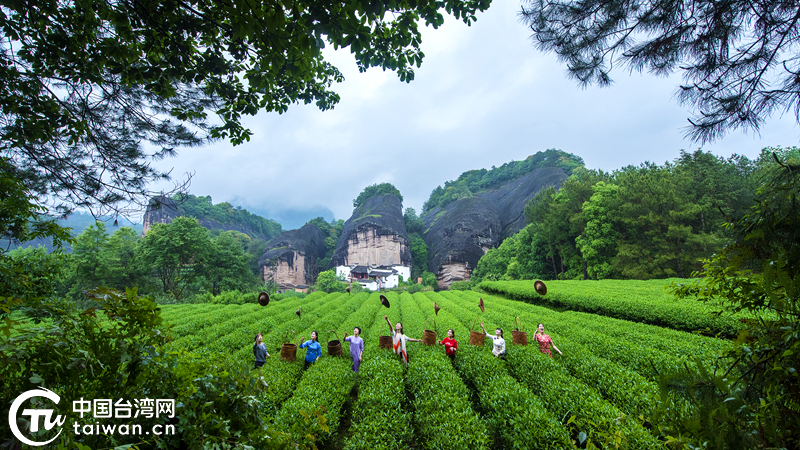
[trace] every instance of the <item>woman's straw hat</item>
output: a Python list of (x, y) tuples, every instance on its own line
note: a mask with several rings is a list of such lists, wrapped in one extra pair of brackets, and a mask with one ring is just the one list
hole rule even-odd
[(545, 283), (540, 280), (537, 280), (534, 284), (534, 288), (538, 294), (542, 296), (546, 295), (547, 291), (547, 289), (545, 285)]

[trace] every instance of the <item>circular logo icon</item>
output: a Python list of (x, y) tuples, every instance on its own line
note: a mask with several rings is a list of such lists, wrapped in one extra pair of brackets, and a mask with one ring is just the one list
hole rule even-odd
[[(17, 413), (20, 407), (24, 402), (33, 397), (43, 397), (48, 399), (58, 405), (60, 397), (53, 392), (45, 388), (40, 388), (27, 391), (17, 397), (11, 405), (9, 412), (9, 425), (14, 436), (23, 443), (32, 446), (40, 446), (47, 445), (58, 437), (63, 430), (59, 429), (58, 434), (51, 439), (45, 442), (41, 442), (33, 441), (25, 437), (20, 431), (17, 424)], [(39, 429), (39, 418), (42, 417), (45, 430), (49, 430), (56, 426), (62, 426), (65, 420), (64, 416), (58, 415), (54, 421), (52, 420), (53, 409), (33, 409), (27, 408), (22, 410), (22, 415), (30, 416), (30, 432), (37, 432)]]

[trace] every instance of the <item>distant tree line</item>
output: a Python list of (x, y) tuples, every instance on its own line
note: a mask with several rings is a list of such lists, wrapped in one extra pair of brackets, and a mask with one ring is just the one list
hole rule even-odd
[(268, 240), (284, 231), (278, 222), (253, 214), (239, 206), (234, 206), (226, 202), (213, 204), (211, 196), (196, 196), (189, 194), (173, 196), (174, 200), (179, 203), (182, 215), (202, 219), (211, 219), (224, 224), (236, 224), (259, 235), (264, 239)]
[(257, 275), (256, 262), (263, 252), (265, 242), (236, 231), (206, 230), (195, 218), (179, 217), (169, 224), (155, 224), (143, 238), (129, 227), (123, 227), (109, 235), (102, 221), (90, 226), (75, 238), (71, 254), (59, 252), (48, 254), (44, 247), (19, 249), (8, 252), (11, 260), (27, 266), (34, 277), (48, 277), (48, 283), (35, 283), (55, 287), (55, 291), (29, 293), (30, 297), (64, 297), (74, 300), (83, 300), (83, 292), (102, 286), (123, 291), (128, 287), (137, 287), (140, 294), (152, 294), (155, 298), (181, 300), (202, 293), (217, 295), (224, 291), (257, 289), (261, 283)]
[[(179, 217), (168, 224), (155, 223), (144, 237), (129, 227), (122, 227), (110, 234), (104, 222), (99, 221), (87, 227), (75, 237), (71, 253), (59, 252), (49, 253), (45, 247), (20, 248), (9, 252), (8, 265), (18, 271), (26, 271), (31, 289), (18, 282), (17, 296), (51, 298), (61, 297), (76, 301), (85, 300), (84, 292), (103, 286), (123, 291), (127, 288), (137, 287), (139, 295), (153, 295), (159, 302), (186, 301), (198, 296), (219, 295), (229, 291), (247, 292), (265, 289), (258, 261), (265, 251), (266, 242), (237, 231), (207, 230), (193, 217)], [(317, 273), (327, 268), (344, 224), (342, 220), (328, 222), (320, 217), (310, 220), (325, 233), (326, 257), (315, 263)]]
[(555, 167), (563, 169), (567, 175), (571, 175), (576, 168), (584, 166), (583, 158), (555, 149), (550, 149), (543, 152), (539, 152), (521, 161), (513, 161), (506, 163), (499, 167), (493, 167), (489, 170), (485, 169), (471, 170), (463, 173), (454, 181), (445, 182), (444, 187), (438, 186), (432, 192), (429, 198), (423, 205), (422, 216), (435, 208), (443, 208), (452, 202), (461, 198), (468, 198), (492, 188), (498, 187), (507, 182), (527, 174), (536, 169), (544, 167)]
[(660, 165), (647, 163), (637, 166), (629, 166), (610, 173), (582, 168), (576, 170), (558, 189), (550, 188), (539, 192), (529, 203), (525, 211), (529, 225), (481, 258), (473, 273), (473, 280), (492, 279), (645, 279), (689, 276), (701, 268), (701, 261), (732, 241), (725, 224), (736, 222), (748, 211), (766, 170), (776, 164), (775, 158), (798, 157), (798, 148), (765, 148), (755, 161), (738, 155), (725, 159), (699, 150), (693, 153), (682, 151), (676, 160)]

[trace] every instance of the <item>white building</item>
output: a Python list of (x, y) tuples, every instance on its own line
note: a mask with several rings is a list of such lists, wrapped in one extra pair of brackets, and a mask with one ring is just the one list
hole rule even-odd
[(336, 277), (347, 282), (358, 282), (363, 287), (372, 291), (376, 291), (382, 289), (390, 289), (399, 286), (400, 276), (404, 281), (408, 281), (410, 277), (410, 267), (398, 265), (388, 266), (374, 266), (353, 265), (349, 266), (336, 266)]

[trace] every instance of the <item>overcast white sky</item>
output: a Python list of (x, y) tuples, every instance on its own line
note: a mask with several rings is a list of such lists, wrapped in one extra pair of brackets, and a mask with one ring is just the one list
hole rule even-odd
[[(315, 216), (347, 220), (352, 212), (352, 201), (368, 184), (392, 182), (404, 196), (404, 207), (414, 207), (419, 214), (432, 189), (468, 170), (495, 167), (553, 147), (581, 156), (588, 167), (610, 171), (628, 165), (649, 161), (660, 163), (676, 158), (681, 149), (694, 150), (700, 146), (683, 139), (690, 112), (673, 98), (681, 78), (657, 78), (648, 74), (629, 74), (623, 70), (611, 72), (616, 84), (609, 88), (582, 88), (566, 76), (566, 66), (534, 48), (528, 28), (518, 20), (519, 2), (497, 0), (470, 28), (449, 16), (439, 29), (426, 28), (423, 33), (424, 62), (411, 83), (401, 82), (395, 73), (372, 69), (360, 75), (349, 51), (327, 51), (326, 57), (343, 72), (347, 81), (334, 87), (342, 99), (333, 111), (321, 112), (312, 105), (294, 105), (283, 115), (263, 113), (244, 122), (255, 133), (250, 142), (236, 147), (224, 141), (201, 149), (182, 149), (177, 157), (159, 163), (159, 167), (172, 168), (176, 178), (193, 171), (191, 194), (211, 195), (214, 203), (226, 201), (282, 223), (284, 229), (294, 229)], [(783, 117), (773, 116), (757, 136), (735, 132), (703, 149), (725, 157), (737, 152), (754, 158), (764, 146), (798, 146), (800, 131), (790, 113)]]

